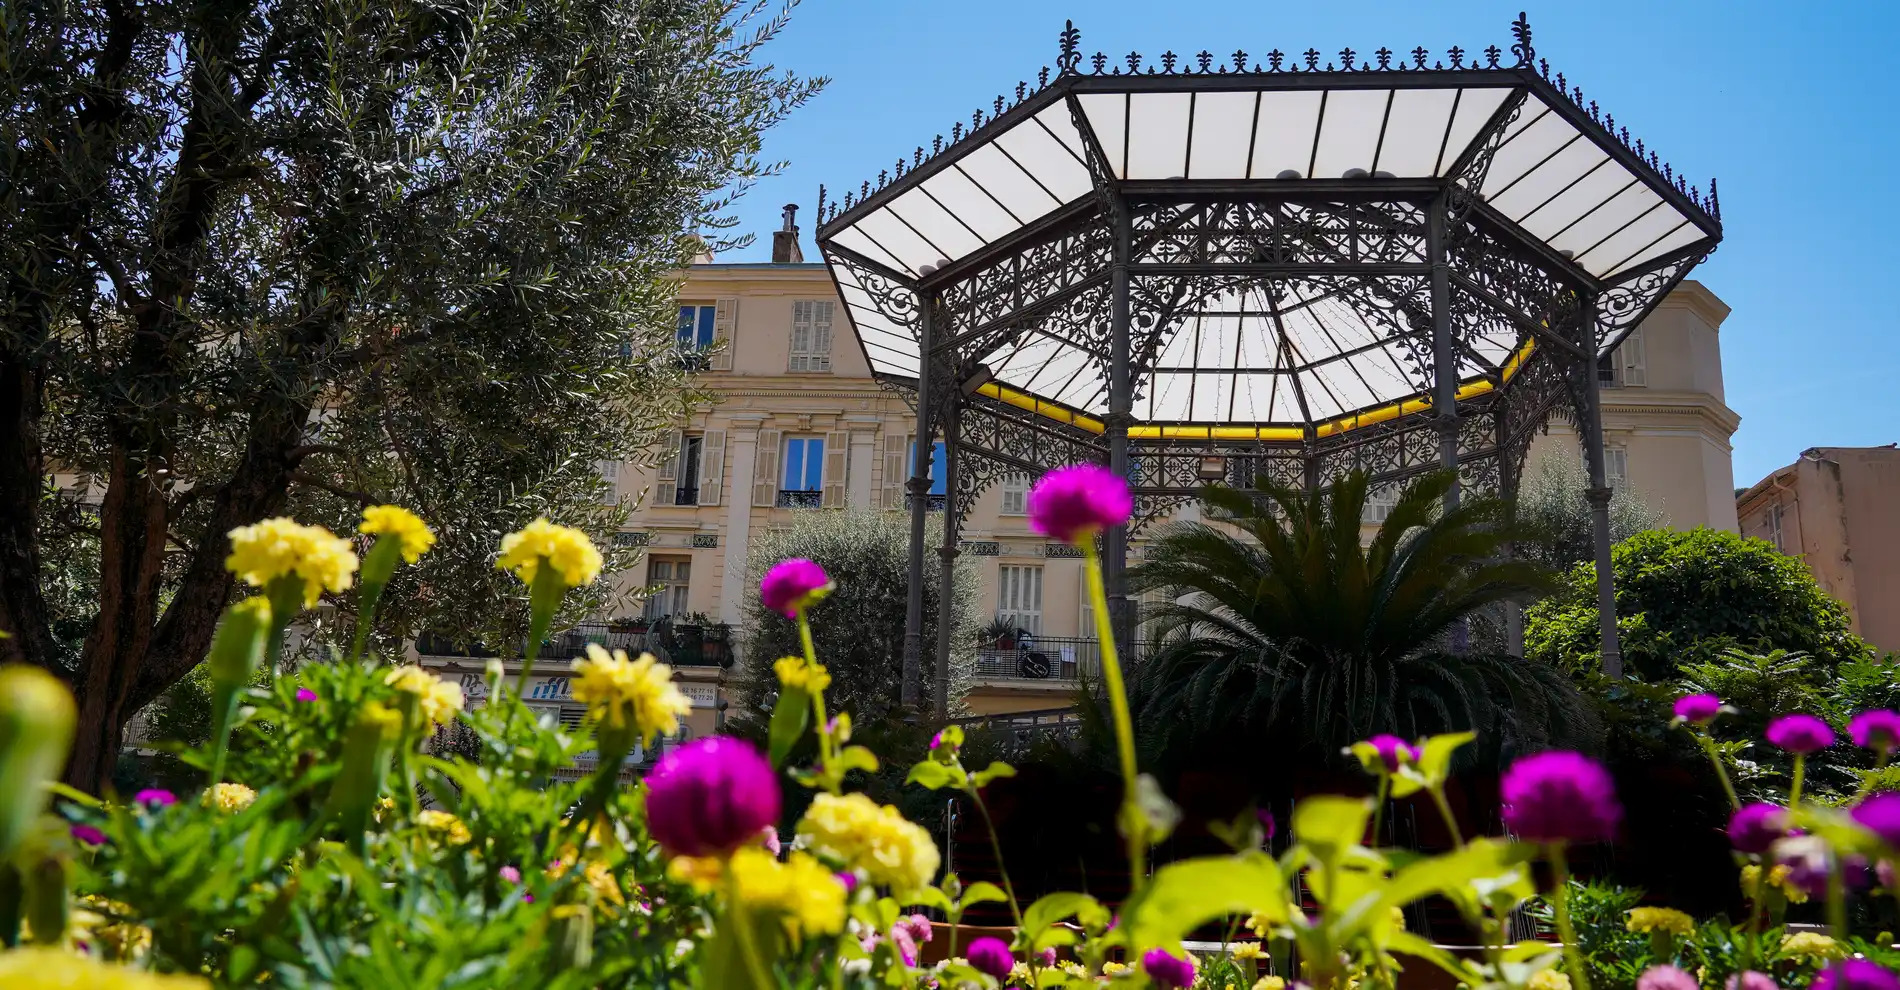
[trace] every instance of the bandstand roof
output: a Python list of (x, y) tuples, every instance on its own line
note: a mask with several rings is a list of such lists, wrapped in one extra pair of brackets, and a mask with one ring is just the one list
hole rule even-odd
[[(1349, 49), (1323, 66), (1314, 50), (1292, 59), (1273, 51), (1264, 67), (1240, 52), (1216, 66), (1210, 54), (1146, 65), (1132, 54), (1111, 70), (1101, 55), (1083, 64), (1072, 29), (1064, 35), (1061, 71), (973, 118), (971, 129), (918, 153), (841, 203), (820, 201), (819, 243), (871, 366), (887, 378), (915, 379), (921, 365), (915, 318), (889, 302), (890, 285), (948, 287), (1098, 211), (1103, 188), (1153, 203), (1252, 194), (1281, 201), (1374, 204), (1425, 203), (1484, 154), (1475, 219), (1508, 234), (1581, 284), (1604, 292), (1721, 237), (1713, 181), (1706, 198), (1534, 57), (1521, 19), (1511, 57), (1493, 47), (1467, 64), (1458, 48), (1435, 60), (1421, 48), (1406, 57), (1382, 50), (1363, 62)], [(1148, 423), (1313, 424), (1403, 401), (1422, 392), (1418, 340), (1337, 279), (1230, 279), (1188, 301), (1144, 361), (1133, 415)], [(1109, 395), (1098, 354), (1071, 336), (1030, 331), (997, 340), (977, 356), (995, 376), (990, 394), (1046, 401), (1088, 416), (1105, 414)], [(1463, 379), (1500, 382), (1529, 347), (1528, 334), (1497, 320), (1468, 330), (1458, 361)], [(1422, 278), (1427, 264), (1423, 240), (1367, 260), (1381, 274)], [(1158, 271), (1170, 258), (1166, 240), (1136, 246), (1133, 265)], [(1423, 222), (1423, 208), (1400, 222)]]

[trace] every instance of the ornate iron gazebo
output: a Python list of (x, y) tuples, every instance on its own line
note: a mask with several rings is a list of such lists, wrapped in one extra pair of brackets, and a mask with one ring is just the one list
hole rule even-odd
[[(959, 521), (978, 493), (1007, 474), (1097, 461), (1132, 479), (1139, 526), (1190, 499), (1208, 480), (1246, 486), (1259, 479), (1315, 489), (1356, 468), (1388, 488), (1421, 471), (1455, 467), (1462, 486), (1514, 495), (1532, 436), (1566, 403), (1585, 446), (1593, 505), (1605, 672), (1618, 676), (1597, 364), (1721, 239), (1715, 181), (1705, 196), (1534, 53), (1530, 26), (1520, 13), (1510, 49), (1354, 53), (1248, 56), (1083, 57), (1072, 21), (1061, 34), (1058, 67), (1026, 83), (837, 201), (820, 188), (818, 242), (870, 365), (881, 381), (913, 398), (918, 436), (910, 481), (911, 573), (903, 701), (919, 703), (925, 523), (933, 436), (945, 439), (948, 494), (940, 562), (947, 576), (957, 552)], [(1104, 534), (1103, 557), (1118, 641), (1128, 638), (1125, 529)], [(950, 622), (939, 622), (938, 664), (947, 663)]]

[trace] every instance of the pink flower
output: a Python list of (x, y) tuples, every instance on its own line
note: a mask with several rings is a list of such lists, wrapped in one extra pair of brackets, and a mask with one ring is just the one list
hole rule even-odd
[(1653, 966), (1642, 973), (1637, 982), (1637, 990), (1698, 990), (1698, 982), (1694, 976), (1675, 966), (1666, 964)]
[(86, 845), (95, 847), (103, 845), (108, 841), (105, 833), (98, 828), (90, 825), (78, 824), (70, 827), (70, 833), (73, 838)]
[(1195, 966), (1191, 960), (1177, 957), (1160, 948), (1149, 949), (1142, 957), (1141, 964), (1155, 986), (1161, 990), (1175, 990), (1191, 986), (1195, 977)]
[(1863, 959), (1846, 959), (1830, 965), (1816, 976), (1811, 985), (1812, 990), (1900, 990), (1900, 978), (1876, 963)]
[(1714, 694), (1701, 693), (1688, 695), (1680, 698), (1674, 703), (1674, 715), (1676, 720), (1701, 726), (1711, 723), (1720, 713), (1722, 706), (1722, 700)]
[(906, 966), (916, 966), (918, 958), (918, 947), (911, 933), (900, 925), (891, 930), (891, 940), (900, 958)]
[(772, 824), (761, 830), (759, 834), (759, 845), (776, 858), (781, 852), (782, 847), (776, 824)]
[(535, 901), (534, 895), (530, 894), (523, 894), (523, 902), (533, 904)]
[(299, 688), (295, 695), (296, 700), (300, 702), (309, 702), (317, 700), (318, 696), (312, 689), (306, 688)]
[(766, 574), (761, 582), (761, 595), (766, 608), (794, 619), (799, 612), (820, 601), (832, 590), (833, 586), (822, 567), (811, 560), (794, 557), (774, 565)]
[(1058, 960), (1058, 955), (1057, 950), (1053, 947), (1049, 947), (1042, 950), (1039, 956), (1040, 965), (1044, 967), (1054, 967)]
[(1743, 806), (1732, 815), (1728, 830), (1732, 846), (1739, 852), (1750, 854), (1764, 853), (1787, 832), (1787, 816), (1784, 808), (1771, 804), (1758, 802)]
[(919, 913), (914, 913), (906, 917), (901, 917), (895, 922), (895, 927), (907, 931), (915, 942), (920, 944), (930, 942), (934, 935), (930, 920), (925, 916)]
[(1851, 720), (1848, 727), (1849, 733), (1855, 745), (1883, 752), (1891, 750), (1896, 744), (1900, 744), (1900, 713), (1882, 709), (1876, 709), (1860, 713)]
[(776, 824), (782, 808), (779, 787), (773, 768), (750, 744), (730, 737), (714, 736), (692, 741), (666, 754), (646, 777), (648, 826), (651, 836), (671, 855), (709, 856), (727, 853), (758, 838), (761, 831)]
[(1768, 725), (1765, 736), (1770, 743), (1788, 752), (1803, 755), (1818, 751), (1833, 745), (1835, 738), (1831, 728), (1819, 718), (1805, 714), (1790, 714), (1777, 719)]
[(1623, 814), (1610, 776), (1601, 765), (1575, 752), (1551, 751), (1519, 759), (1508, 769), (1499, 786), (1504, 822), (1512, 833), (1531, 842), (1587, 842), (1611, 839)]
[(1850, 813), (1854, 821), (1876, 835), (1889, 846), (1900, 848), (1900, 793), (1882, 793), (1871, 796), (1854, 806)]
[(519, 883), (521, 878), (518, 868), (512, 865), (504, 865), (497, 871), (497, 875), (502, 879), (510, 883)]
[(1037, 532), (1070, 544), (1082, 544), (1103, 529), (1126, 522), (1133, 510), (1133, 499), (1125, 480), (1104, 468), (1093, 465), (1079, 465), (1051, 471), (1038, 481), (1027, 496), (1026, 509), (1031, 527)]
[(857, 890), (859, 880), (855, 872), (845, 871), (835, 874), (836, 879), (845, 889), (847, 898)]
[(1380, 734), (1372, 737), (1367, 741), (1376, 751), (1387, 772), (1395, 772), (1405, 763), (1419, 760), (1419, 752), (1417, 748), (1400, 737), (1388, 734)]
[(1756, 971), (1746, 971), (1730, 977), (1726, 983), (1725, 990), (1781, 990), (1770, 976)]
[(176, 803), (176, 796), (167, 789), (148, 788), (138, 791), (135, 795), (133, 800), (134, 804), (148, 807), (163, 807), (172, 805)]
[(1016, 963), (1007, 944), (998, 938), (985, 936), (972, 941), (966, 950), (966, 959), (973, 968), (998, 980), (1004, 979)]
[(1266, 809), (1256, 809), (1256, 816), (1263, 831), (1263, 840), (1270, 841), (1277, 834), (1277, 822), (1274, 815)]

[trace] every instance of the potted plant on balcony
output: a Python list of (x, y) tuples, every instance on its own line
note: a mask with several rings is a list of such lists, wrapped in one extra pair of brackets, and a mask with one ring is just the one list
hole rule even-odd
[(1017, 631), (1014, 623), (1000, 616), (991, 621), (980, 630), (978, 636), (980, 648), (992, 649), (999, 651), (1013, 651), (1016, 646), (1015, 639)]
[(731, 635), (731, 626), (722, 622), (713, 622), (703, 627), (702, 656), (706, 664), (725, 667), (730, 665), (732, 658), (730, 643)]
[(647, 632), (651, 622), (643, 616), (619, 616), (609, 620), (609, 632), (620, 635), (639, 635)]

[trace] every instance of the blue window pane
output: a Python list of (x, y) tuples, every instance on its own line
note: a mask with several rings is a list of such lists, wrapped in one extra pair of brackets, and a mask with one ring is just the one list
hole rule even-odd
[(933, 446), (931, 469), (931, 481), (930, 494), (937, 495), (947, 494), (947, 456), (945, 444), (937, 441)]
[(679, 312), (679, 317), (677, 337), (680, 345), (688, 345), (692, 343), (695, 314), (695, 307), (687, 306), (681, 306)]
[(803, 489), (809, 491), (822, 490), (822, 475), (824, 444), (823, 439), (811, 439), (806, 442), (806, 462), (803, 477), (804, 482)]
[(703, 348), (710, 347), (713, 341), (716, 310), (713, 306), (699, 306), (697, 345)]
[(799, 487), (797, 483), (802, 476), (802, 469), (805, 441), (800, 439), (792, 439), (787, 444), (782, 486), (787, 490), (795, 490)]

